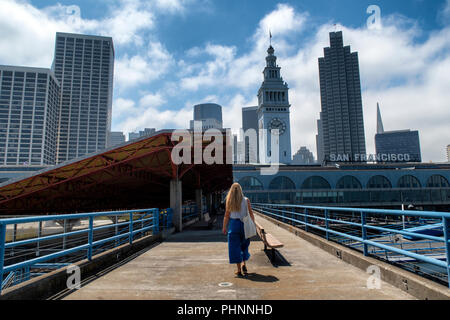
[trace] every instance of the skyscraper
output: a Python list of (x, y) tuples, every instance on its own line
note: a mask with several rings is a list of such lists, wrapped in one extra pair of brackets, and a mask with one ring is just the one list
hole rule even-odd
[(298, 153), (294, 154), (292, 164), (297, 165), (303, 165), (314, 164), (315, 162), (314, 156), (311, 151), (307, 148), (303, 146), (296, 152)]
[(384, 132), (384, 128), (382, 120), (381, 113), (379, 105), (379, 103), (377, 103), (377, 134), (385, 133)]
[(355, 154), (366, 154), (365, 138), (363, 116), (360, 78), (358, 56), (357, 52), (351, 52), (350, 46), (343, 46), (343, 39), (342, 32), (330, 32), (330, 47), (324, 48), (324, 57), (319, 58), (319, 69), (321, 100), (321, 110), (320, 123), (322, 132), (317, 141), (323, 141), (323, 151), (318, 150), (319, 155), (319, 159), (329, 160), (331, 154), (342, 155), (348, 156), (352, 161)]
[(404, 162), (421, 162), (421, 155), (419, 135), (419, 131), (403, 130), (399, 130), (395, 131), (387, 131), (375, 135), (375, 146), (377, 155), (383, 155), (388, 156), (393, 154), (396, 155), (401, 155), (401, 159), (395, 158), (397, 159), (388, 158), (388, 160), (383, 162), (395, 162), (399, 161)]
[[(324, 160), (324, 153), (323, 144), (324, 146), (323, 139), (323, 133), (322, 122), (319, 118), (317, 121), (318, 133), (316, 136), (316, 141), (317, 157), (317, 162), (320, 164), (322, 164)], [(320, 114), (320, 119), (322, 116), (320, 112)]]
[(55, 163), (56, 149), (57, 121), (59, 106), (59, 83), (50, 69), (12, 66), (0, 66), (0, 165), (51, 165)]
[[(258, 92), (258, 129), (263, 129), (267, 130), (267, 139), (263, 136), (259, 136), (259, 159), (261, 163), (273, 163), (274, 153), (279, 151), (279, 163), (288, 164), (291, 162), (291, 147), (290, 124), (290, 108), (288, 92), (289, 90), (288, 86), (281, 76), (280, 68), (276, 63), (277, 58), (274, 54), (274, 48), (270, 45), (267, 51), (266, 62), (266, 66), (263, 72), (264, 80)], [(279, 138), (278, 150), (272, 150), (271, 135), (271, 130), (278, 130)]]
[[(405, 130), (387, 131), (384, 130), (379, 103), (377, 103), (377, 133), (375, 136), (375, 144), (376, 152), (379, 157), (383, 155), (386, 159), (387, 156), (390, 160), (382, 162), (395, 162), (399, 161), (406, 162), (421, 162), (421, 153), (419, 135), (418, 131)], [(391, 159), (391, 155), (396, 155), (395, 160)], [(400, 159), (398, 159), (397, 155), (401, 155)]]
[(56, 36), (55, 53), (52, 69), (61, 86), (61, 106), (58, 118), (58, 126), (57, 163), (61, 162), (103, 149), (107, 146), (109, 133), (111, 128), (112, 98), (113, 88), (114, 50), (112, 37), (107, 37), (62, 33), (57, 32)]
[(194, 106), (194, 116), (190, 123), (190, 128), (194, 130), (194, 121), (202, 121), (202, 129), (205, 130), (214, 128), (215, 129), (223, 129), (222, 114), (222, 108), (220, 105), (213, 103), (207, 103)]
[(252, 163), (258, 162), (258, 155), (259, 150), (258, 147), (259, 143), (258, 138), (258, 113), (257, 115), (258, 105), (253, 107), (248, 107), (242, 108), (242, 128), (244, 132), (251, 134), (252, 131), (248, 132), (248, 130), (255, 130), (253, 131), (256, 135), (256, 143), (250, 141), (250, 136), (244, 136), (243, 138), (245, 157), (245, 163), (254, 162)]

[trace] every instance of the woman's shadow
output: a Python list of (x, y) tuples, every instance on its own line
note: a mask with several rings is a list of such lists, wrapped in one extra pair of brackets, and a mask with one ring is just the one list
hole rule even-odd
[(266, 283), (276, 282), (280, 280), (276, 277), (271, 275), (263, 275), (256, 273), (249, 273), (243, 278), (250, 280), (250, 281), (261, 282), (268, 282)]

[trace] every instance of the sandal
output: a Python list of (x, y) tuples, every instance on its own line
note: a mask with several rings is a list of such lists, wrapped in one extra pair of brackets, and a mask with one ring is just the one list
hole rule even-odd
[(242, 277), (245, 276), (241, 273), (243, 272), (238, 271), (234, 273), (236, 274), (235, 275), (238, 277)]
[(246, 275), (248, 275), (248, 272), (246, 267), (245, 264), (242, 268), (243, 273)]

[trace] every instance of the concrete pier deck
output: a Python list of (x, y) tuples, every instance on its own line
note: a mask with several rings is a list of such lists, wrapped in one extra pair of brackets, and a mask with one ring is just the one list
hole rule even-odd
[(172, 235), (166, 240), (124, 265), (89, 283), (64, 298), (69, 300), (98, 299), (104, 300), (113, 299), (186, 299), (190, 300), (215, 299), (269, 299), (298, 300), (303, 299), (376, 300), (380, 299), (395, 300), (407, 300), (416, 298), (389, 284), (382, 281), (380, 289), (367, 289), (367, 280), (370, 275), (326, 252), (263, 218), (255, 217), (268, 232), (284, 243), (284, 247), (278, 250), (279, 255), (273, 264), (269, 259), (270, 253), (263, 252), (263, 242), (256, 240), (251, 242), (250, 249), (251, 257), (248, 263), (249, 275), (245, 278), (239, 278), (234, 275), (236, 266), (228, 264), (228, 255), (227, 238), (221, 232), (219, 220), (215, 229), (211, 230), (196, 229), (195, 225), (189, 230)]

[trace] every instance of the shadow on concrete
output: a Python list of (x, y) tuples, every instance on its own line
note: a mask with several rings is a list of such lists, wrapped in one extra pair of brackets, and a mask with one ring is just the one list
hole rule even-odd
[(260, 282), (271, 283), (279, 281), (280, 280), (276, 277), (271, 275), (263, 275), (256, 273), (248, 273), (248, 275), (243, 278), (248, 280), (256, 282)]
[(222, 234), (220, 230), (197, 230), (187, 230), (180, 233), (176, 233), (169, 237), (165, 242), (227, 242), (227, 236)]
[(273, 267), (277, 268), (278, 267), (286, 267), (291, 266), (291, 265), (278, 250), (275, 250), (275, 255), (273, 259), (272, 256), (272, 249), (265, 249), (267, 250), (263, 250), (270, 261)]
[[(181, 233), (176, 233), (170, 236), (165, 242), (228, 242), (227, 235), (222, 234), (222, 229), (223, 217), (218, 217), (220, 218), (214, 220), (214, 224), (210, 225), (206, 222), (202, 221), (197, 222), (184, 228)], [(249, 239), (251, 242), (260, 241), (259, 236), (255, 236)]]
[[(150, 250), (160, 245), (162, 242), (157, 242), (135, 253), (100, 271), (92, 275), (81, 280), (80, 287), (81, 288), (85, 287), (90, 283), (102, 277), (120, 267), (137, 258), (141, 255)], [(71, 289), (67, 288), (47, 298), (46, 300), (61, 300), (80, 289)]]

